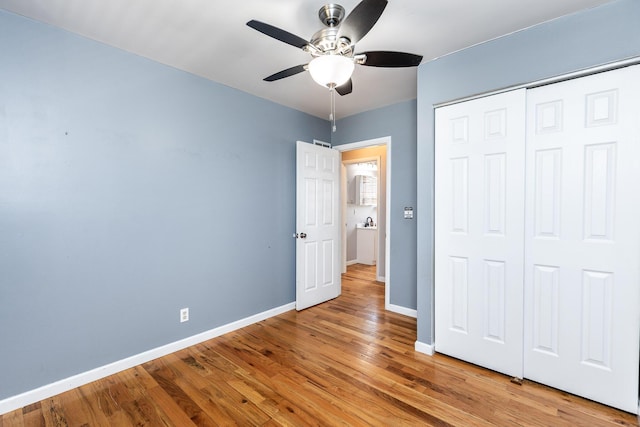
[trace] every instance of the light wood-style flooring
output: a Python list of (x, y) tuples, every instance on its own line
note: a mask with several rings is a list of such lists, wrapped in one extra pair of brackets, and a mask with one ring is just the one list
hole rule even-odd
[(227, 425), (256, 426), (427, 426), (627, 426), (636, 425), (636, 417), (529, 381), (519, 385), (511, 383), (508, 377), (441, 355), (429, 356), (415, 352), (416, 319), (384, 311), (384, 284), (375, 281), (375, 268), (354, 264), (343, 277), (343, 293), (339, 298), (301, 312), (291, 311), (1, 416), (0, 426), (204, 426)]

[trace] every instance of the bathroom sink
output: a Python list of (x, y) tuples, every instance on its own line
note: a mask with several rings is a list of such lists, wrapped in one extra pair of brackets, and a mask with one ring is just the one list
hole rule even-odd
[(377, 226), (366, 226), (363, 224), (357, 224), (357, 228), (360, 229), (367, 229), (376, 230), (377, 228)]

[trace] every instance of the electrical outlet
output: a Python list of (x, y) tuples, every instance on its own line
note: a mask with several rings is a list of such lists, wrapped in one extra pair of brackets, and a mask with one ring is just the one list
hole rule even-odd
[(189, 320), (189, 308), (182, 308), (180, 311), (180, 323), (185, 322)]

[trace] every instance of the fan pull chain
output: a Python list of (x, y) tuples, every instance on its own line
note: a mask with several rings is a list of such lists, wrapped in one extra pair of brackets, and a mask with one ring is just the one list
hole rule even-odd
[(336, 132), (336, 128), (335, 99), (335, 85), (331, 85), (330, 88), (331, 98), (330, 113), (329, 120), (330, 118), (332, 128), (332, 132)]

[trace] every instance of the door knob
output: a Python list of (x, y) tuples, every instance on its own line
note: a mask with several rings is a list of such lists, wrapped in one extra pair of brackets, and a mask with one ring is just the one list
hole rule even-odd
[(307, 234), (305, 233), (300, 233), (299, 236), (302, 240), (303, 239), (307, 237)]

